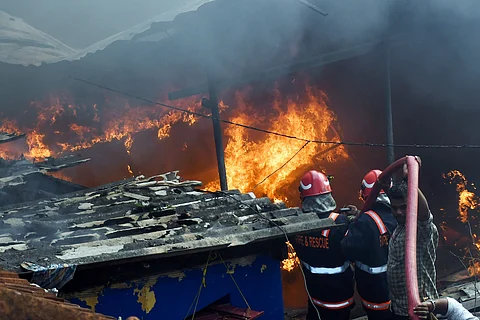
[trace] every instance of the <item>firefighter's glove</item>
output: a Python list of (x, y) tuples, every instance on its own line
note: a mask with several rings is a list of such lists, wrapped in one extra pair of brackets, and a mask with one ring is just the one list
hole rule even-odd
[(352, 205), (347, 205), (346, 207), (342, 208), (342, 213), (343, 213), (348, 216), (357, 216), (360, 212), (357, 208), (356, 206)]

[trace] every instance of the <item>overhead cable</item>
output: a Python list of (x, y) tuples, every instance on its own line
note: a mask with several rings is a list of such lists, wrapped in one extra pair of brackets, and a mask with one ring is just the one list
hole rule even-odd
[(224, 123), (240, 127), (251, 130), (282, 137), (294, 140), (312, 143), (331, 145), (360, 146), (367, 147), (378, 147), (413, 148), (446, 149), (480, 149), (480, 145), (468, 144), (394, 144), (378, 143), (362, 142), (340, 141), (331, 141), (308, 139), (287, 134), (280, 133), (235, 122), (219, 118), (174, 106), (164, 103), (151, 100), (132, 94), (124, 92), (102, 85), (78, 78), (72, 76), (72, 79), (109, 91), (128, 97), (149, 103), (161, 106), (174, 110), (196, 116), (211, 119), (217, 120)]

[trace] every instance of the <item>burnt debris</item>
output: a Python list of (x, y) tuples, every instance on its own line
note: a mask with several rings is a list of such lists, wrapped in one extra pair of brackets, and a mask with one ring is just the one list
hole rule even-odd
[(52, 264), (86, 265), (96, 263), (147, 257), (166, 257), (172, 255), (192, 253), (259, 242), (277, 237), (281, 240), (285, 233), (290, 234), (331, 227), (335, 224), (329, 219), (318, 219), (316, 214), (303, 213), (297, 208), (288, 208), (282, 203), (273, 203), (269, 198), (255, 198), (253, 194), (243, 194), (236, 190), (216, 193), (198, 190), (201, 181), (181, 181), (177, 172), (147, 178), (141, 176), (131, 180), (125, 180), (91, 190), (86, 190), (49, 199), (0, 208), (0, 251), (2, 255), (0, 266), (14, 271), (25, 261), (41, 265)]

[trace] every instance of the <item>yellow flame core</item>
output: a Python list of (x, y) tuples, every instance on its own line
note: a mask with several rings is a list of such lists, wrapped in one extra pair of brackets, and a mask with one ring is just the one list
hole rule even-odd
[[(312, 143), (308, 144), (298, 155), (282, 167), (306, 142), (294, 140), (271, 134), (260, 134), (243, 127), (235, 126), (228, 126), (224, 129), (228, 140), (225, 150), (225, 160), (227, 171), (227, 181), (229, 188), (235, 188), (245, 192), (252, 191), (255, 186), (265, 178), (280, 168), (282, 168), (254, 190), (277, 201), (287, 201), (284, 191), (290, 185), (299, 178), (297, 171), (317, 161), (321, 163), (338, 161), (348, 159), (348, 154), (342, 145), (334, 149), (327, 145)], [(266, 128), (271, 131), (310, 140), (330, 140), (329, 135), (332, 124), (336, 119), (335, 114), (327, 107), (327, 95), (323, 92), (306, 87), (306, 96), (295, 100), (285, 100), (280, 98), (280, 93), (276, 92), (275, 99), (269, 114), (260, 114), (256, 111), (258, 106), (247, 104), (240, 93), (236, 94), (235, 113), (229, 120), (245, 125), (262, 128)], [(207, 190), (218, 190), (219, 186), (218, 180), (206, 185)], [(340, 139), (337, 135), (334, 139)]]
[[(459, 218), (461, 222), (465, 223), (469, 223), (469, 210), (479, 210), (479, 200), (478, 196), (474, 193), (468, 190), (469, 183), (464, 174), (457, 170), (452, 170), (443, 177), (447, 178), (451, 184), (456, 183), (456, 190), (458, 193), (458, 204)], [(480, 270), (480, 262), (475, 259), (471, 259), (471, 255), (466, 255), (467, 258), (469, 258), (469, 262), (468, 271), (471, 276), (479, 274)], [(472, 231), (472, 240), (477, 250), (480, 250), (480, 243), (477, 234)], [(474, 183), (469, 185), (475, 189)], [(466, 248), (467, 253), (470, 249)]]
[[(105, 113), (101, 117), (97, 104), (90, 106), (78, 106), (61, 104), (60, 98), (56, 97), (50, 99), (48, 103), (32, 102), (31, 106), (38, 114), (33, 128), (19, 126), (16, 121), (2, 119), (0, 129), (1, 131), (27, 133), (27, 139), (28, 151), (24, 153), (25, 157), (31, 159), (57, 156), (63, 153), (76, 151), (89, 148), (98, 143), (110, 142), (115, 140), (122, 141), (128, 154), (129, 154), (134, 141), (133, 134), (150, 129), (156, 129), (158, 138), (163, 139), (169, 136), (172, 123), (183, 122), (193, 125), (198, 120), (194, 115), (176, 111), (165, 112), (165, 108), (155, 106), (131, 107), (127, 101), (121, 101), (119, 106), (115, 108), (114, 114)], [(199, 97), (191, 97), (177, 102), (175, 106), (191, 111), (198, 112), (202, 111)], [(8, 150), (0, 150), (0, 157), (11, 160), (15, 156)], [(96, 125), (90, 127), (80, 124), (79, 114), (89, 119), (83, 120)], [(53, 129), (58, 127), (62, 129)]]
[(466, 178), (459, 170), (453, 170), (443, 177), (450, 179), (450, 183), (456, 182), (456, 189), (459, 195), (458, 205), (459, 217), (462, 222), (465, 223), (468, 221), (468, 211), (477, 209), (479, 204), (478, 201), (478, 197), (472, 192), (467, 189), (468, 183)]
[(294, 269), (300, 265), (300, 261), (292, 245), (289, 241), (286, 242), (288, 253), (288, 258), (281, 261), (281, 268), (284, 270), (289, 271), (289, 272), (294, 270)]

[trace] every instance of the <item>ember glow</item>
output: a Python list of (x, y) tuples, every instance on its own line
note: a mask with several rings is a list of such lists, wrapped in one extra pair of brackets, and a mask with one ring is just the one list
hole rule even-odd
[(468, 185), (468, 182), (466, 178), (460, 171), (456, 170), (452, 170), (446, 175), (444, 175), (444, 178), (448, 178), (450, 183), (456, 183), (456, 189), (459, 195), (458, 203), (459, 219), (465, 224), (468, 220), (468, 214), (469, 210), (475, 210), (479, 208), (478, 197), (472, 192), (467, 189)]
[[(469, 225), (472, 238), (472, 248), (466, 248), (466, 252), (465, 259), (468, 259), (468, 270), (471, 275), (478, 275), (480, 271), (480, 262), (474, 258), (474, 255), (471, 250), (475, 249), (477, 256), (480, 249), (480, 240), (475, 230), (476, 225), (470, 223), (472, 217), (468, 214), (474, 210), (478, 211), (480, 209), (479, 204), (479, 197), (473, 192), (468, 190), (468, 181), (463, 173), (457, 170), (453, 170), (444, 176), (444, 178), (448, 179), (451, 184), (456, 184), (456, 189), (458, 193), (458, 203), (459, 219), (464, 223), (468, 223)], [(475, 184), (470, 184), (471, 188), (475, 189)]]
[[(75, 105), (72, 98), (67, 98), (63, 95), (44, 102), (32, 102), (26, 111), (27, 117), (9, 120), (4, 117), (0, 129), (9, 132), (27, 132), (26, 150), (15, 150), (7, 145), (2, 148), (0, 155), (7, 159), (18, 157), (23, 153), (26, 158), (31, 159), (59, 156), (88, 148), (98, 144), (119, 141), (124, 145), (126, 154), (130, 155), (137, 133), (155, 129), (159, 140), (169, 138), (172, 128), (180, 122), (193, 126), (199, 121), (198, 117), (185, 113), (169, 110), (161, 106), (132, 105), (129, 101), (117, 98), (106, 98), (102, 101)], [(336, 146), (310, 143), (304, 148), (289, 162), (283, 166), (306, 142), (251, 130), (233, 125), (223, 125), (225, 146), (225, 158), (229, 188), (247, 192), (252, 191), (261, 196), (267, 196), (276, 201), (289, 201), (287, 192), (303, 172), (312, 168), (322, 170), (327, 163), (336, 163), (349, 158), (343, 146)], [(219, 107), (222, 118), (235, 122), (309, 140), (340, 140), (336, 128), (336, 116), (329, 108), (327, 94), (306, 85), (300, 92), (287, 97), (277, 90), (266, 100), (255, 99), (252, 103), (249, 88), (232, 93), (228, 96), (229, 106), (221, 100)], [(200, 113), (208, 114), (208, 108), (201, 107), (201, 96), (170, 102), (174, 106)], [(207, 183), (206, 189), (211, 190), (219, 189), (218, 179), (216, 175), (203, 180)], [(135, 172), (129, 163), (125, 163), (123, 175), (131, 175), (146, 170), (135, 165)], [(179, 151), (184, 151), (188, 148), (185, 143), (179, 142)], [(195, 143), (188, 146), (189, 152), (195, 152)], [(263, 183), (258, 184), (270, 175)], [(212, 169), (217, 163), (212, 163)]]
[(292, 245), (289, 241), (286, 242), (288, 253), (288, 258), (281, 261), (281, 268), (284, 270), (289, 271), (289, 272), (294, 270), (294, 269), (300, 265), (300, 261)]
[[(115, 140), (122, 141), (125, 147), (125, 151), (129, 154), (136, 133), (152, 129), (157, 130), (157, 135), (160, 140), (168, 136), (172, 125), (180, 121), (192, 124), (198, 120), (192, 115), (174, 111), (169, 112), (160, 106), (143, 106), (131, 107), (127, 101), (123, 100), (113, 102), (106, 100), (103, 110), (96, 104), (75, 106), (67, 102), (69, 99), (52, 98), (46, 103), (32, 102), (28, 111), (36, 114), (35, 119), (29, 123), (19, 123), (14, 120), (3, 119), (0, 130), (8, 132), (20, 132), (27, 133), (26, 142), (29, 148), (24, 152), (25, 158), (34, 159), (55, 156), (88, 148), (96, 144), (110, 142)], [(198, 97), (185, 99), (174, 105), (192, 111), (201, 111), (200, 103)], [(20, 156), (11, 150), (3, 149), (0, 155), (4, 158), (9, 159)]]
[[(287, 164), (263, 183), (257, 186), (262, 180), (284, 165), (306, 142), (269, 134), (260, 134), (242, 127), (234, 126), (229, 126), (224, 129), (228, 141), (225, 151), (225, 160), (227, 171), (227, 181), (230, 188), (236, 188), (244, 192), (252, 191), (256, 185), (255, 193), (264, 194), (275, 200), (288, 201), (283, 191), (291, 185), (303, 172), (297, 171), (316, 164), (318, 168), (322, 163), (331, 162), (336, 162), (348, 159), (348, 155), (343, 146), (334, 146), (315, 143), (310, 143), (294, 158)], [(310, 140), (340, 140), (332, 126), (335, 120), (335, 115), (327, 106), (328, 99), (325, 93), (306, 87), (306, 96), (288, 100), (282, 99), (280, 93), (276, 92), (274, 102), (269, 113), (260, 114), (257, 110), (258, 106), (247, 104), (240, 93), (236, 93), (235, 114), (229, 119), (234, 122), (255, 127), (265, 128), (271, 131)], [(207, 185), (207, 189), (218, 189), (218, 181)]]

